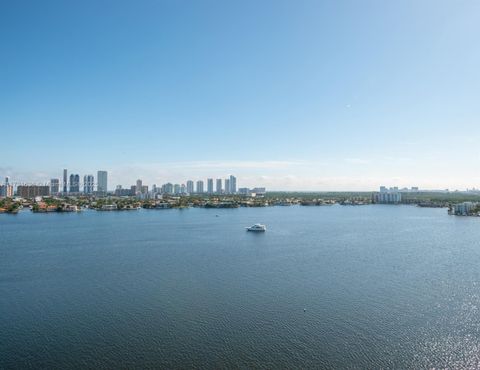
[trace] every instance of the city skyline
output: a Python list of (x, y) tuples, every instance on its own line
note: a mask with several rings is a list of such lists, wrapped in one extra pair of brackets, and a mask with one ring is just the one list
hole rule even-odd
[[(82, 183), (80, 175), (71, 173), (68, 178), (68, 169), (63, 169), (63, 183), (61, 184), (59, 178), (52, 178), (48, 181), (36, 183), (20, 182), (11, 182), (9, 176), (6, 176), (4, 182), (0, 187), (0, 196), (5, 196), (4, 192), (13, 196), (14, 189), (29, 187), (45, 189), (49, 189), (50, 195), (62, 194), (107, 195), (107, 193), (113, 195), (125, 195), (154, 194), (158, 193), (171, 194), (202, 194), (221, 195), (238, 194), (243, 195), (257, 192), (261, 192), (265, 193), (267, 187), (263, 186), (245, 187), (247, 186), (237, 187), (237, 177), (231, 174), (226, 178), (211, 178), (194, 180), (190, 179), (185, 181), (147, 184), (141, 179), (137, 179), (133, 185), (116, 184), (113, 189), (108, 187), (108, 171), (102, 170), (97, 170), (97, 178), (92, 175), (84, 175)], [(464, 192), (479, 193), (480, 189), (475, 187), (463, 189), (424, 189), (417, 186), (393, 186), (387, 187), (381, 184), (379, 194), (383, 193), (388, 195), (395, 194), (394, 199), (394, 203), (398, 203), (402, 199), (398, 197), (399, 192), (426, 192), (430, 191), (439, 192)], [(383, 198), (376, 202), (384, 202)], [(377, 190), (368, 190), (375, 192)]]
[[(29, 183), (60, 176), (57, 168), (76, 168), (75, 173), (90, 174), (97, 167), (110, 168), (112, 184), (129, 184), (131, 178), (142, 177), (151, 184), (191, 177), (205, 178), (233, 171), (246, 186), (263, 185), (273, 190), (374, 190), (380, 182), (407, 186), (413, 183), (425, 189), (479, 187), (477, 142), (480, 138), (478, 95), (480, 52), (475, 43), (480, 30), (478, 2), (419, 1), (389, 2), (324, 1), (213, 3), (142, 2), (138, 4), (119, 1), (112, 7), (89, 0), (79, 3), (57, 2), (54, 7), (31, 1), (5, 4), (0, 13), (0, 34), (7, 35), (0, 46), (4, 58), (0, 59), (0, 128), (21, 129), (24, 135), (2, 142), (0, 174)], [(71, 148), (79, 133), (90, 133), (82, 139), (91, 142), (81, 155)]]
[[(97, 177), (91, 174), (84, 174), (82, 182), (82, 176), (77, 173), (71, 173), (66, 167), (62, 171), (62, 183), (58, 177), (53, 177), (46, 181), (34, 182), (10, 181), (10, 177), (6, 176), (2, 186), (14, 188), (21, 186), (46, 187), (50, 188), (50, 194), (66, 194), (70, 193), (90, 195), (96, 194), (103, 195), (119, 190), (127, 190), (124, 184), (115, 184), (114, 188), (108, 188), (109, 179), (108, 170), (97, 170)], [(133, 193), (132, 195), (148, 193), (151, 185), (151, 192), (155, 193), (157, 191), (169, 193), (188, 193), (227, 194), (237, 194), (237, 177), (229, 174), (228, 178), (208, 178), (205, 185), (205, 181), (201, 179), (193, 180), (184, 180), (179, 183), (163, 183), (160, 187), (155, 183), (149, 185), (144, 183), (142, 179), (137, 179), (133, 185), (129, 185)], [(169, 191), (164, 189), (165, 185), (169, 187)], [(214, 179), (216, 186), (214, 189)]]
[[(307, 182), (310, 186), (299, 187), (299, 184), (306, 184), (304, 180), (291, 175), (282, 176), (285, 186), (276, 186), (269, 176), (238, 176), (238, 172), (242, 173), (248, 166), (258, 171), (262, 171), (264, 167), (261, 163), (249, 163), (244, 165), (237, 165), (235, 178), (240, 181), (243, 187), (253, 188), (258, 186), (265, 187), (272, 191), (375, 191), (380, 184), (391, 184), (401, 188), (419, 187), (424, 190), (441, 190), (462, 191), (470, 189), (478, 189), (480, 185), (473, 181), (470, 186), (460, 186), (454, 177), (441, 183), (446, 186), (439, 186), (437, 182), (427, 183), (410, 178), (393, 177), (385, 182), (381, 178), (368, 178), (369, 182), (360, 181), (356, 184), (341, 177), (335, 178), (341, 185), (335, 187), (329, 178), (321, 177), (313, 181)], [(217, 189), (217, 180), (228, 181), (227, 172), (219, 170), (213, 162), (196, 167), (191, 161), (185, 168), (190, 170), (191, 176), (180, 174), (176, 171), (168, 171), (168, 167), (158, 171), (152, 166), (139, 165), (136, 172), (133, 168), (126, 169), (121, 175), (111, 170), (72, 170), (68, 169), (67, 192), (69, 192), (70, 174), (79, 175), (79, 191), (83, 192), (84, 176), (93, 175), (96, 190), (98, 183), (98, 173), (108, 173), (108, 191), (114, 191), (116, 186), (129, 187), (140, 177), (145, 184), (158, 186), (167, 183), (188, 185), (188, 180), (193, 179), (195, 189), (197, 180), (203, 181), (205, 192), (207, 192), (208, 180), (213, 178), (213, 189)], [(64, 189), (63, 178), (65, 168), (54, 172), (38, 171), (31, 174), (27, 173), (18, 173), (14, 171), (5, 171), (0, 174), (2, 178), (9, 177), (14, 185), (30, 184), (49, 185), (52, 179), (59, 180), (59, 190)], [(307, 166), (307, 163), (300, 162), (294, 163), (272, 162), (267, 163), (278, 170), (286, 166)], [(145, 168), (144, 173), (138, 168)]]

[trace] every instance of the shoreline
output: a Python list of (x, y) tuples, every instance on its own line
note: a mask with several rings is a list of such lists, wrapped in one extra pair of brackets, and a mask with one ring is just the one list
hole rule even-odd
[[(5, 214), (16, 215), (28, 213), (35, 214), (77, 214), (86, 212), (113, 213), (132, 211), (157, 211), (176, 210), (183, 211), (191, 209), (204, 209), (217, 211), (223, 209), (257, 208), (268, 208), (272, 207), (283, 208), (287, 206), (276, 204), (266, 206), (258, 207), (239, 206), (235, 207), (206, 207), (198, 206), (176, 207), (160, 207), (156, 208), (150, 207), (125, 208), (121, 209), (98, 209), (86, 207), (84, 208), (80, 208), (74, 211), (70, 210), (40, 211), (35, 211), (29, 208), (18, 209), (15, 213), (7, 212), (0, 212), (0, 215)], [(440, 207), (437, 206), (433, 207), (426, 207), (415, 204), (378, 204), (371, 203), (361, 205), (364, 206), (393, 207), (400, 207), (405, 206), (421, 208), (430, 208), (445, 209), (447, 210), (446, 215), (449, 216), (474, 217), (480, 217), (480, 215), (456, 215), (448, 211), (450, 209), (446, 206)], [(360, 205), (348, 205), (337, 203), (324, 205), (311, 205), (293, 204), (286, 207), (306, 207), (308, 208), (325, 207), (329, 208), (333, 206), (352, 208), (353, 207), (357, 207)]]
[(409, 193), (403, 194), (400, 200), (383, 202), (376, 198), (373, 193), (334, 192), (320, 193), (287, 193), (273, 192), (258, 196), (246, 196), (238, 194), (228, 195), (202, 194), (185, 196), (173, 194), (157, 194), (153, 196), (138, 197), (96, 196), (46, 196), (34, 198), (0, 198), (0, 213), (16, 214), (21, 210), (29, 209), (34, 213), (70, 213), (80, 212), (87, 209), (102, 212), (134, 211), (140, 209), (152, 209), (156, 210), (198, 208), (221, 209), (248, 207), (246, 208), (270, 207), (274, 206), (285, 207), (295, 206), (318, 207), (337, 205), (347, 206), (384, 205), (410, 205), (425, 208), (447, 208), (448, 214), (475, 217), (480, 217), (480, 195), (450, 194), (430, 192)]

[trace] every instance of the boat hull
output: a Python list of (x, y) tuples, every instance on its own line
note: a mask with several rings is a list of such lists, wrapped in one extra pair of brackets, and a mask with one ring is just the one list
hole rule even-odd
[(258, 229), (246, 228), (246, 231), (253, 232), (265, 232), (266, 230), (266, 228), (262, 229)]

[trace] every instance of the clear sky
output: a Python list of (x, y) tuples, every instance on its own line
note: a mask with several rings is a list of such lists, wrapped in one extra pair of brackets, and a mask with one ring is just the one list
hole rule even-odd
[(131, 185), (138, 177), (150, 184), (237, 174), (239, 186), (266, 186), (271, 189), (300, 190), (371, 190), (379, 185), (418, 186), (425, 188), (453, 188), (480, 187), (480, 1), (410, 0), (395, 1), (322, 0), (251, 0), (77, 1), (0, 1), (0, 176), (10, 175), (13, 181), (40, 181), (61, 176), (63, 167), (81, 175), (103, 169), (109, 170), (111, 188), (116, 184)]

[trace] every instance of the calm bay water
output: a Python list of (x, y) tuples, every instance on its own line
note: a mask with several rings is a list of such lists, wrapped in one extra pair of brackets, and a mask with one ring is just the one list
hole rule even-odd
[[(177, 210), (148, 210), (103, 213), (88, 211), (77, 214), (36, 214), (0, 215), (0, 368), (192, 368), (386, 368), (477, 367), (480, 363), (480, 218), (449, 217), (444, 209), (425, 209), (407, 206), (311, 207), (297, 206), (223, 210), (199, 209)], [(263, 234), (248, 233), (243, 228), (257, 222), (267, 223), (268, 231)]]

